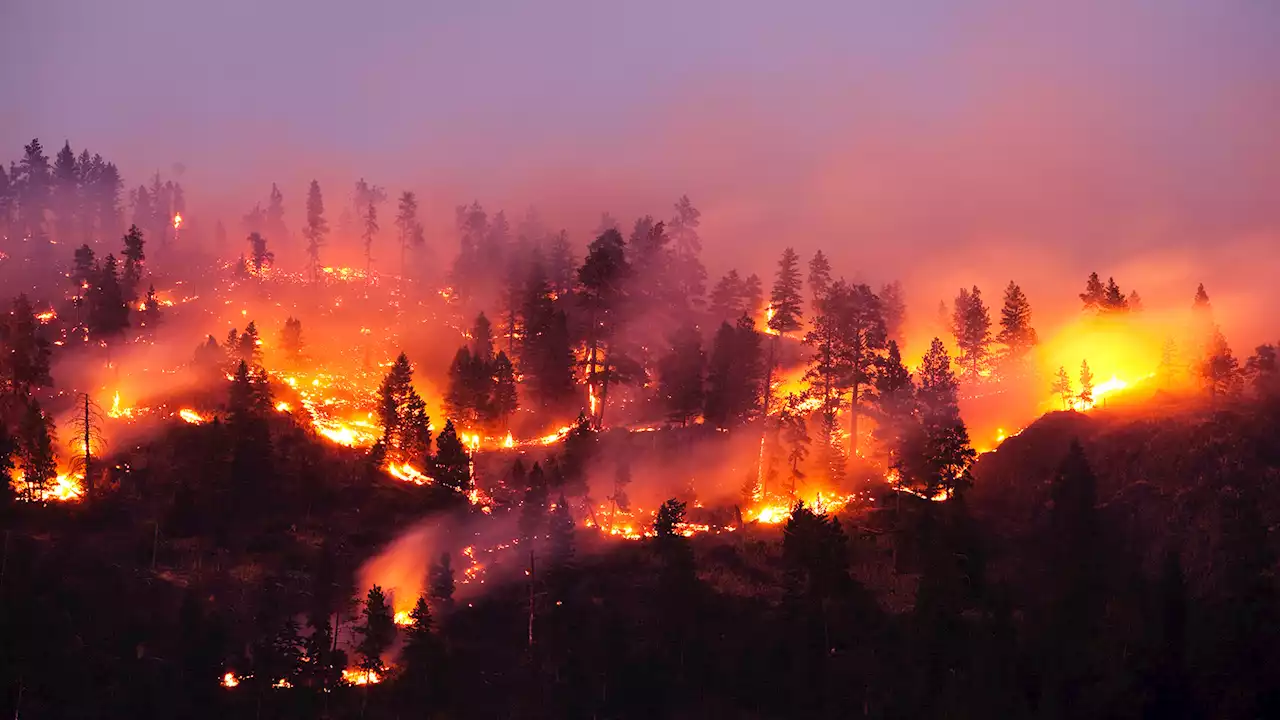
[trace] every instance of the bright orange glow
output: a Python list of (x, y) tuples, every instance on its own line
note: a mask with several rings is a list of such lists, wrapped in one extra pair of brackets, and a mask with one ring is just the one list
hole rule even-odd
[(376, 672), (359, 669), (344, 669), (342, 672), (342, 680), (348, 684), (360, 686), (379, 683), (382, 679), (380, 675)]
[(291, 407), (288, 402), (281, 401), (276, 403), (275, 407), (276, 411), (283, 413), (288, 413), (291, 411)]
[(207, 419), (194, 410), (188, 408), (184, 408), (179, 411), (179, 417), (187, 423), (198, 425), (207, 421)]
[(398, 626), (405, 627), (413, 625), (413, 619), (408, 611), (396, 611), (392, 621)]
[(183, 216), (179, 213), (175, 213), (172, 223), (175, 230), (180, 229), (183, 223)]
[(240, 680), (233, 671), (229, 671), (224, 674), (221, 683), (224, 688), (232, 688), (236, 687), (240, 684)]
[(55, 310), (48, 310), (35, 315), (36, 319), (42, 324), (46, 324), (57, 317)]
[(514, 440), (512, 435), (509, 431), (505, 437), (503, 441), (503, 447), (508, 449), (514, 447)]

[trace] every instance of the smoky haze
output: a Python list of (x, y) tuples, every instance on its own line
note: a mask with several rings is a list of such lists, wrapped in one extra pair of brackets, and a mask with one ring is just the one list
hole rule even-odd
[(228, 228), (277, 181), (285, 193), (291, 228), (300, 226), (307, 181), (318, 178), (336, 207), (356, 177), (421, 195), (431, 243), (451, 256), (453, 207), (474, 198), (517, 219), (530, 204), (581, 247), (604, 209), (623, 221), (645, 213), (667, 218), (673, 199), (687, 192), (702, 211), (706, 263), (713, 279), (732, 265), (765, 274), (782, 246), (827, 250), (839, 274), (874, 283), (897, 277), (905, 280), (913, 313), (926, 313), (962, 285), (980, 284), (992, 295), (1014, 276), (1043, 316), (1060, 312), (1091, 269), (1140, 289), (1150, 304), (1186, 304), (1199, 280), (1209, 284), (1229, 335), (1251, 343), (1263, 330), (1250, 320), (1258, 308), (1280, 299), (1265, 281), (1280, 235), (1280, 88), (1273, 69), (1280, 66), (1280, 5), (1244, 1), (1080, 2), (1052, 9), (1021, 2), (924, 2), (901, 8), (870, 2), (765, 3), (659, 2), (611, 7), (582, 1), (465, 3), (248, 1), (107, 3), (64, 0), (5, 4), (0, 23), (0, 83), (11, 99), (0, 111), (0, 139), (11, 155), (33, 137), (99, 149), (120, 165), (128, 187), (182, 163), (192, 219), (226, 217)]

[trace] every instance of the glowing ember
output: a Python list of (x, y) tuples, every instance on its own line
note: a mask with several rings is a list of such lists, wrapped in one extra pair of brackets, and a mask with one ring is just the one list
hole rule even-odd
[(287, 413), (291, 412), (291, 406), (286, 402), (282, 401), (276, 403), (275, 408), (278, 412)]
[(233, 671), (229, 671), (224, 674), (221, 683), (224, 688), (232, 688), (236, 687), (240, 684), (240, 680)]
[(404, 627), (411, 626), (414, 622), (408, 611), (397, 611), (393, 618), (393, 622), (398, 626)]
[(509, 431), (504, 438), (503, 445), (504, 448), (514, 448), (514, 440), (512, 435)]
[(132, 417), (133, 413), (133, 408), (121, 408), (120, 394), (117, 390), (113, 397), (112, 406), (107, 415), (114, 419)]
[(194, 410), (188, 408), (184, 408), (179, 411), (179, 417), (187, 423), (198, 425), (207, 421), (208, 420)]
[(179, 213), (175, 213), (172, 223), (175, 230), (180, 229), (183, 223), (183, 216)]
[(36, 319), (43, 324), (46, 324), (57, 317), (56, 312), (52, 310), (47, 310), (49, 311), (42, 312), (35, 315)]

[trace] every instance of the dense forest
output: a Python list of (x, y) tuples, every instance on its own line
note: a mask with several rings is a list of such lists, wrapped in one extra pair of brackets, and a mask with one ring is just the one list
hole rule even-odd
[[(66, 143), (51, 161), (36, 140), (0, 176), (0, 274), (15, 292), (0, 330), (0, 463), (9, 482), (0, 483), (0, 709), (19, 717), (491, 718), (788, 717), (1256, 718), (1280, 716), (1280, 603), (1273, 529), (1280, 521), (1280, 372), (1273, 343), (1237, 358), (1203, 284), (1169, 310), (1092, 273), (1079, 296), (1045, 301), (1078, 310), (1080, 326), (1138, 340), (1049, 354), (1023, 287), (1011, 280), (992, 306), (976, 285), (929, 308), (909, 308), (904, 284), (848, 282), (824, 253), (781, 248), (772, 270), (730, 269), (713, 282), (703, 262), (700, 210), (681, 196), (665, 221), (646, 214), (626, 229), (607, 213), (584, 244), (530, 211), (516, 224), (474, 202), (458, 206), (452, 238), (430, 235), (412, 190), (396, 195), (361, 178), (340, 201), (311, 181), (292, 232), (284, 189), (276, 186), (239, 219), (190, 218), (183, 184), (156, 174), (129, 193), (115, 164)], [(994, 442), (978, 436), (970, 418), (986, 413), (1011, 417)]]

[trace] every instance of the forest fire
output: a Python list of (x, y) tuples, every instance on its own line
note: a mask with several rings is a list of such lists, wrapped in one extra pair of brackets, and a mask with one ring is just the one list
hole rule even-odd
[(184, 422), (195, 425), (199, 425), (208, 421), (206, 417), (194, 410), (189, 408), (183, 408), (179, 410), (179, 416)]

